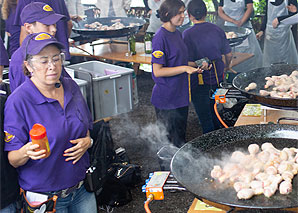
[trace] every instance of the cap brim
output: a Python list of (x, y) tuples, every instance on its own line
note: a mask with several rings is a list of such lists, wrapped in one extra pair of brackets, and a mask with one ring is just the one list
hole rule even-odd
[(50, 25), (55, 24), (60, 20), (66, 19), (66, 16), (60, 14), (54, 13), (56, 14), (52, 14), (42, 19), (36, 20), (37, 21), (46, 25)]
[(65, 46), (61, 43), (57, 41), (50, 40), (50, 41), (45, 42), (38, 46), (37, 44), (36, 47), (31, 49), (32, 50), (28, 50), (27, 54), (32, 55), (36, 55), (45, 47), (51, 44), (57, 45), (59, 49), (65, 49)]

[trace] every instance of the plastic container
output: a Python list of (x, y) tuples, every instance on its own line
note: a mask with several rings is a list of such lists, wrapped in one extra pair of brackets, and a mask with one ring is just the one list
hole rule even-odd
[(90, 81), (86, 73), (90, 74), (92, 77), (90, 84), (92, 88), (90, 92), (92, 98), (89, 99), (93, 101), (88, 103), (90, 109), (93, 115), (94, 120), (101, 119), (107, 117), (112, 116), (131, 111), (138, 100), (137, 95), (137, 88), (136, 81), (133, 80), (133, 76), (134, 70), (132, 69), (110, 64), (97, 61), (89, 61), (68, 66), (69, 69), (74, 69), (75, 77), (81, 79), (85, 80)]
[(174, 155), (179, 149), (177, 147), (173, 146), (164, 146), (157, 152), (158, 160), (159, 164), (162, 171), (170, 171), (170, 166), (172, 158)]
[(73, 80), (77, 83), (80, 88), (82, 94), (85, 100), (87, 101), (87, 86), (88, 82), (84, 80), (75, 78)]
[(36, 151), (45, 150), (46, 150), (45, 155), (47, 155), (43, 158), (47, 158), (50, 154), (51, 153), (47, 136), (46, 132), (46, 128), (42, 125), (37, 123), (36, 125), (35, 123), (29, 133), (30, 136), (33, 144), (38, 144), (39, 146), (40, 147), (36, 149)]

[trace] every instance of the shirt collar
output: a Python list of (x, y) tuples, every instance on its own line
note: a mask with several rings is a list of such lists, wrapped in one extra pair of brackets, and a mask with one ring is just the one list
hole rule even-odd
[[(29, 95), (33, 104), (42, 104), (46, 102), (53, 102), (57, 100), (45, 97), (37, 88), (34, 83), (29, 79), (31, 78), (26, 78), (25, 83), (26, 81), (30, 92), (29, 91)], [(65, 107), (73, 95), (73, 93), (70, 87), (70, 86), (71, 85), (66, 83), (66, 79), (63, 78), (65, 77), (61, 77), (60, 79), (62, 86), (63, 84), (64, 92), (64, 97), (70, 97), (63, 101), (65, 101)]]

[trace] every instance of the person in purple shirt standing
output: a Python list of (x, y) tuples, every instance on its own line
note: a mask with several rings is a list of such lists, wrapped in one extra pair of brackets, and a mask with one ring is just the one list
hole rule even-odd
[(8, 66), (9, 65), (9, 61), (7, 52), (4, 46), (2, 38), (0, 38), (0, 83), (2, 82), (3, 74), (3, 72), (4, 66)]
[(14, 21), (14, 25), (21, 27), (20, 40), (20, 45), (24, 39), (28, 34), (22, 25), (22, 20), (21, 15), (20, 17), (21, 12), (25, 6), (32, 2), (42, 2), (51, 6), (56, 13), (60, 14), (65, 16), (66, 18), (62, 20), (63, 19), (60, 20), (56, 23), (57, 31), (56, 37), (58, 41), (64, 44), (66, 53), (66, 60), (70, 60), (69, 46), (68, 39), (70, 35), (72, 28), (72, 22), (70, 19), (70, 17), (66, 6), (64, 0), (18, 0), (18, 3), (16, 9), (16, 15)]
[(187, 48), (182, 39), (182, 34), (175, 28), (183, 24), (185, 5), (181, 0), (165, 0), (161, 5), (159, 11), (160, 18), (163, 23), (162, 27), (156, 32), (152, 42), (152, 64), (153, 68), (152, 77), (155, 83), (152, 93), (151, 101), (155, 108), (157, 119), (159, 121), (166, 126), (169, 134), (168, 137), (171, 143), (178, 147), (182, 146), (185, 142), (185, 136), (187, 121), (189, 100), (190, 98), (189, 93), (190, 89), (188, 80), (189, 74), (198, 72), (198, 69), (188, 66), (188, 59)]
[[(201, 0), (192, 0), (188, 6), (189, 17), (194, 24), (194, 26), (188, 29), (183, 32), (183, 39), (188, 49), (189, 60), (192, 64), (197, 61), (204, 58), (208, 59), (210, 63), (209, 69), (200, 74), (192, 76), (192, 101), (203, 129), (203, 134), (214, 130), (220, 128), (220, 123), (216, 117), (213, 109), (214, 101), (210, 99), (210, 91), (215, 91), (215, 90), (223, 80), (224, 69), (231, 69), (230, 64), (232, 57), (231, 48), (227, 39), (226, 40), (225, 32), (216, 25), (205, 21), (205, 18), (207, 14), (207, 9), (205, 3)], [(225, 55), (226, 65), (224, 63), (222, 59), (222, 55)]]
[[(26, 191), (44, 194), (50, 197), (54, 195), (58, 196), (56, 207), (57, 212), (70, 212), (74, 213), (85, 212), (97, 212), (96, 202), (94, 193), (87, 192), (83, 183), (89, 164), (89, 156), (87, 150), (92, 144), (89, 130), (92, 129), (92, 121), (90, 112), (78, 86), (71, 78), (61, 78), (62, 66), (64, 58), (62, 51), (64, 46), (49, 34), (44, 33), (31, 34), (27, 44), (26, 55), (26, 59), (24, 62), (24, 72), (29, 78), (10, 95), (6, 101), (4, 113), (5, 151), (8, 151), (8, 158), (11, 165), (18, 169), (20, 187)], [(29, 134), (30, 130), (35, 123), (42, 124), (46, 129), (51, 154), (44, 159), (46, 150), (35, 151), (40, 146), (37, 144), (32, 144)]]
[(4, 21), (5, 19), (5, 30), (8, 35), (9, 39), (9, 45), (8, 50), (10, 57), (19, 47), (19, 41), (20, 27), (16, 26), (13, 25), (15, 14), (16, 7), (17, 3), (17, 0), (4, 0), (3, 3), (3, 5), (1, 9), (2, 13), (2, 17)]
[[(24, 27), (29, 34), (41, 32), (45, 32), (55, 36), (57, 30), (56, 28), (56, 24), (60, 19), (65, 19), (65, 16), (58, 14), (48, 5), (44, 3), (40, 2), (33, 2), (25, 6), (26, 7), (22, 10), (21, 17), (22, 23)], [(9, 68), (9, 72), (10, 88), (12, 92), (20, 85), (24, 82), (26, 77), (23, 72), (23, 63), (25, 50), (26, 46), (26, 41), (24, 45), (23, 43), (20, 48), (17, 49), (11, 58), (11, 62)], [(63, 68), (62, 72), (62, 76), (69, 77), (64, 68)]]

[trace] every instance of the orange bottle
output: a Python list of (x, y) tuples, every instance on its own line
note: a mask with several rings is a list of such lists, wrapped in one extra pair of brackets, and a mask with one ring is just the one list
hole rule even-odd
[(36, 124), (35, 123), (29, 133), (33, 144), (38, 144), (39, 146), (40, 147), (36, 149), (36, 151), (45, 150), (46, 150), (45, 154), (47, 155), (43, 158), (47, 158), (50, 154), (50, 149), (48, 140), (46, 132), (46, 128), (42, 125), (37, 123)]

